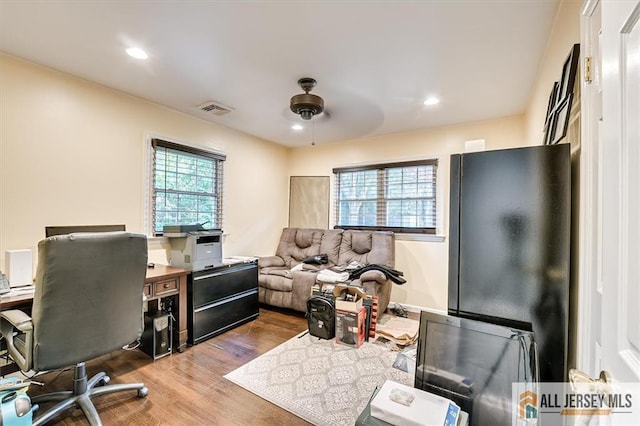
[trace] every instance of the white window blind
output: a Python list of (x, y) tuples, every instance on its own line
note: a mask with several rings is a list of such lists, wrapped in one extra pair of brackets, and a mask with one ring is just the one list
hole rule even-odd
[(402, 233), (422, 233), (435, 234), (436, 226), (436, 188), (437, 160), (422, 160), (409, 162), (381, 164), (354, 168), (337, 168), (333, 170), (336, 186), (335, 219), (336, 227), (353, 229), (386, 230)]
[(222, 228), (223, 174), (223, 166), (226, 156), (153, 138), (152, 142), (153, 152), (153, 173), (152, 210), (154, 235), (162, 235), (164, 225), (189, 224), (206, 224), (205, 229)]

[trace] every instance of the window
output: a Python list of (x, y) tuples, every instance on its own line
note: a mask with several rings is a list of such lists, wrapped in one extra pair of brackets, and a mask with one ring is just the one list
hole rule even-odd
[(164, 225), (207, 223), (206, 228), (222, 228), (222, 190), (223, 166), (226, 156), (202, 150), (157, 139), (152, 139), (153, 155), (152, 223), (154, 235), (162, 235)]
[(436, 234), (436, 182), (437, 160), (421, 160), (408, 162), (373, 165), (354, 168), (337, 168), (333, 170), (335, 176), (336, 218), (336, 228), (379, 230), (387, 230), (400, 233), (421, 233)]

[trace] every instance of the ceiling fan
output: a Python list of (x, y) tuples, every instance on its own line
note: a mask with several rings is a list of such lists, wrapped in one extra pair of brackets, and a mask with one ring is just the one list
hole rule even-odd
[(290, 100), (290, 108), (292, 112), (301, 116), (302, 119), (309, 120), (315, 116), (323, 112), (324, 108), (324, 100), (319, 96), (309, 93), (317, 84), (316, 79), (306, 77), (298, 80), (298, 85), (303, 89), (305, 93), (294, 95)]

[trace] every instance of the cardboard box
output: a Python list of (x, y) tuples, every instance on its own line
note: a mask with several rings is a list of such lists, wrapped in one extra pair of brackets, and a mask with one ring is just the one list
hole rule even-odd
[[(333, 291), (334, 296), (336, 300), (336, 310), (351, 312), (358, 312), (362, 306), (363, 302), (363, 298), (367, 296), (365, 292), (358, 287), (345, 285), (336, 285)], [(344, 294), (348, 295), (345, 301)]]
[(334, 298), (333, 292), (336, 286), (336, 283), (324, 283), (317, 280), (311, 288), (311, 295), (318, 295), (326, 297)]
[(352, 347), (359, 348), (365, 340), (366, 328), (366, 309), (362, 305), (357, 312), (353, 312), (337, 310), (336, 313), (336, 343), (344, 344)]

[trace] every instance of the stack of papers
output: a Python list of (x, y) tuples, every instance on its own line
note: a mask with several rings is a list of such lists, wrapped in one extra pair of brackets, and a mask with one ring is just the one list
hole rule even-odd
[(407, 318), (399, 317), (393, 317), (383, 322), (379, 322), (376, 329), (376, 332), (383, 337), (399, 345), (406, 346), (414, 343), (417, 341), (419, 328), (419, 321)]
[(248, 263), (253, 262), (257, 260), (257, 257), (247, 256), (231, 256), (223, 259), (222, 258), (222, 263), (226, 265), (230, 265), (240, 263)]

